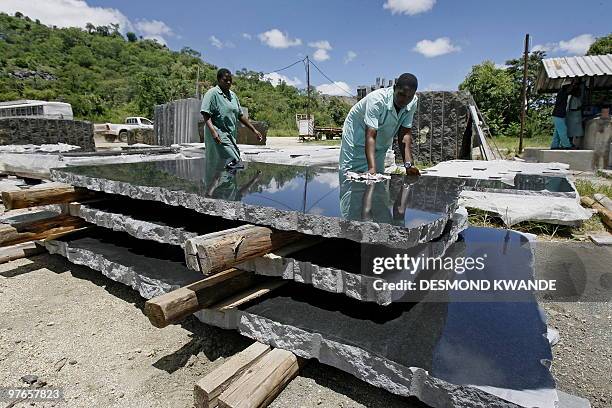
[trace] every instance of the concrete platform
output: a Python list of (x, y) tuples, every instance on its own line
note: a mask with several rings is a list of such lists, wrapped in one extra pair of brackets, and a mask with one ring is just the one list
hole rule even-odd
[(592, 171), (595, 169), (594, 160), (594, 150), (540, 150), (539, 161), (542, 162), (561, 162), (569, 165), (571, 170), (584, 171)]

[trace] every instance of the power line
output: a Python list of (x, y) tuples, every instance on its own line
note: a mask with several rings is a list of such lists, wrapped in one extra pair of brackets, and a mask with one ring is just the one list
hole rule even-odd
[(267, 75), (271, 73), (277, 73), (281, 71), (285, 70), (292, 67), (297, 64), (306, 60), (304, 59), (306, 58), (299, 60), (287, 66), (280, 69), (274, 70), (263, 74), (266, 75)]
[(314, 62), (310, 61), (311, 64), (316, 68), (318, 72), (328, 80), (331, 84), (344, 92), (351, 97), (355, 95), (353, 95), (348, 91), (344, 88), (338, 85), (335, 81), (330, 78), (324, 73), (321, 70)]

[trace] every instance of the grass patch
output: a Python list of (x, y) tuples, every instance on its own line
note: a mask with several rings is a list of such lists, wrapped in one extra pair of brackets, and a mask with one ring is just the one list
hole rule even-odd
[(575, 182), (576, 189), (580, 196), (588, 196), (592, 198), (595, 194), (602, 194), (608, 197), (612, 197), (612, 185), (608, 184), (600, 183), (595, 184), (587, 180), (581, 179), (577, 179)]
[[(593, 215), (590, 219), (585, 221), (581, 226), (577, 228), (572, 226), (558, 225), (534, 221), (527, 221), (516, 224), (509, 228), (517, 231), (534, 234), (540, 239), (547, 240), (557, 239), (576, 240), (584, 240), (587, 233), (600, 232), (604, 232), (608, 230), (597, 215)], [(468, 208), (469, 222), (470, 226), (509, 229), (500, 217), (482, 210), (472, 208)]]
[[(518, 150), (519, 140), (517, 137), (509, 136), (495, 136), (491, 144), (491, 148), (495, 150), (495, 146), (499, 149), (501, 154), (506, 158), (511, 158), (518, 155)], [(523, 138), (523, 148), (532, 147), (542, 148), (545, 149), (550, 147), (551, 137), (542, 135), (534, 138)]]
[(270, 128), (269, 130), (268, 128), (267, 136), (272, 137), (297, 137), (298, 133), (297, 129), (284, 129)]
[(341, 144), (341, 139), (325, 140), (326, 139), (320, 140), (315, 140), (311, 138), (305, 140), (305, 143), (330, 146), (340, 146)]

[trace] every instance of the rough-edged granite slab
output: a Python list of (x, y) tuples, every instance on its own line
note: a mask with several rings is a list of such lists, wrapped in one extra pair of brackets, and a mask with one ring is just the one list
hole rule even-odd
[(359, 244), (349, 240), (331, 239), (302, 248), (301, 243), (290, 245), (272, 253), (247, 261), (237, 266), (241, 269), (255, 272), (260, 275), (279, 277), (314, 286), (315, 288), (334, 293), (340, 293), (355, 299), (385, 305), (402, 298), (403, 293), (385, 288), (377, 291), (374, 285), (376, 281), (395, 282), (406, 279), (413, 280), (418, 276), (418, 271), (403, 273), (385, 273), (378, 275), (373, 274), (365, 260), (366, 253), (382, 256), (393, 256), (406, 253), (411, 257), (427, 256), (438, 257), (443, 256), (448, 247), (456, 241), (459, 233), (466, 228), (468, 215), (466, 209), (461, 207), (455, 213), (441, 236), (433, 241), (404, 250), (387, 249), (365, 244)]
[(106, 230), (101, 228), (69, 235), (55, 240), (45, 241), (45, 246), (50, 253), (64, 256), (71, 262), (79, 265), (83, 265), (100, 272), (112, 280), (128, 285), (140, 293), (143, 298), (149, 299), (179, 288), (202, 279), (202, 274), (190, 270), (185, 266), (183, 252), (180, 248), (131, 238), (127, 235)]
[[(390, 304), (394, 298), (398, 298), (398, 292), (374, 289), (374, 281), (396, 282), (401, 279), (415, 278), (417, 274), (388, 273), (376, 276), (370, 272), (364, 274), (360, 258), (370, 251), (381, 257), (388, 251), (392, 257), (400, 250), (366, 244), (360, 244), (346, 239), (329, 239), (324, 241), (313, 239), (305, 243), (302, 241), (295, 245), (290, 245), (270, 254), (247, 261), (237, 266), (241, 269), (251, 271), (259, 275), (279, 277), (311, 285), (317, 288), (335, 293), (342, 293), (359, 300), (374, 302), (383, 305)], [(195, 236), (237, 226), (237, 222), (200, 214), (191, 210), (172, 207), (159, 203), (146, 202), (144, 207), (142, 201), (125, 198), (109, 200), (94, 201), (70, 205), (70, 214), (102, 227), (127, 233), (137, 238), (175, 245), (183, 246), (186, 240)], [(459, 232), (467, 227), (467, 211), (463, 208), (459, 208), (448, 223), (442, 235), (433, 241), (400, 251), (411, 256), (419, 256), (423, 254), (430, 256), (442, 256), (447, 248), (456, 241)], [(188, 268), (199, 271), (198, 261), (190, 259), (195, 257), (185, 254)]]
[[(384, 307), (358, 301), (295, 283), (291, 283), (264, 298), (225, 313), (208, 309), (195, 314), (203, 322), (226, 328), (238, 329), (242, 334), (271, 345), (290, 350), (303, 357), (313, 358), (352, 374), (369, 383), (399, 395), (414, 396), (435, 407), (503, 407), (525, 406), (552, 407), (557, 398), (553, 381), (547, 366), (552, 357), (546, 336), (546, 325), (535, 301), (518, 303), (465, 303), (454, 301), (454, 293), (446, 294), (446, 302), (397, 303)], [(142, 241), (146, 248), (129, 242), (138, 241), (116, 232), (95, 231), (95, 237), (75, 234), (47, 243), (50, 250), (68, 257), (70, 261), (89, 266), (102, 272), (111, 279), (130, 285), (147, 299), (191, 282), (192, 276), (179, 260), (182, 254), (179, 248)], [(495, 255), (490, 272), (515, 273), (517, 265), (531, 265), (531, 253), (521, 235), (501, 230), (491, 230), (485, 236), (487, 241), (495, 240), (506, 249)], [(457, 244), (467, 252), (474, 247), (474, 234), (486, 229), (470, 228), (462, 233), (462, 242)]]
[(240, 222), (205, 215), (184, 208), (168, 206), (162, 203), (136, 200), (119, 196), (113, 199), (87, 202), (70, 205), (69, 210), (71, 215), (81, 217), (86, 221), (99, 226), (117, 231), (125, 232), (136, 238), (154, 241), (167, 244), (183, 246), (186, 240), (197, 236), (239, 226)]
[[(225, 313), (209, 309), (196, 313), (202, 321), (226, 328), (236, 328), (243, 334), (264, 343), (289, 350), (302, 357), (313, 358), (352, 374), (373, 385), (403, 396), (415, 396), (429, 405), (437, 407), (538, 407), (553, 408), (558, 400), (554, 380), (549, 370), (552, 354), (546, 335), (547, 330), (544, 316), (532, 294), (522, 302), (461, 302), (456, 293), (446, 292), (446, 302), (428, 302), (428, 295), (419, 303), (397, 303), (384, 307), (357, 301), (315, 289), (303, 290), (303, 286), (293, 283), (259, 300)], [(490, 277), (500, 277), (512, 274), (518, 278), (532, 274), (532, 254), (525, 237), (517, 233), (471, 227), (463, 233), (462, 252), (462, 256), (479, 252), (478, 234), (483, 232), (483, 240), (496, 242), (497, 251), (490, 252), (488, 266), (483, 273)]]
[(174, 206), (181, 206), (205, 214), (267, 226), (283, 230), (293, 230), (308, 234), (404, 248), (431, 241), (441, 235), (447, 221), (455, 210), (462, 180), (433, 177), (411, 179), (394, 174), (390, 180), (372, 184), (348, 180), (336, 170), (250, 162), (245, 164), (245, 168), (232, 172), (212, 165), (207, 159), (203, 159), (133, 163), (105, 166), (82, 166), (51, 170), (51, 179), (93, 190), (122, 195), (137, 199), (157, 201)]

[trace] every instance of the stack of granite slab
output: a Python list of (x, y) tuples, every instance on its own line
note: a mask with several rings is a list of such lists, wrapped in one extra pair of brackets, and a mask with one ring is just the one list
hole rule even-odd
[(476, 302), (457, 291), (397, 290), (386, 284), (446, 278), (449, 272), (440, 268), (373, 273), (372, 257), (474, 257), (486, 250), (489, 259), (483, 272), (487, 277), (520, 275), (525, 278), (533, 277), (533, 258), (528, 239), (515, 232), (467, 227), (467, 213), (456, 204), (464, 182), (458, 179), (430, 176), (413, 179), (398, 175), (377, 183), (348, 180), (336, 170), (248, 162), (243, 170), (227, 171), (213, 166), (204, 159), (189, 160), (75, 167), (53, 170), (51, 179), (107, 194), (102, 200), (70, 204), (70, 213), (96, 225), (90, 229), (45, 243), (50, 252), (64, 255), (69, 261), (87, 266), (129, 286), (148, 299), (203, 279), (202, 273), (189, 267), (189, 242), (202, 235), (231, 228), (247, 223), (303, 233), (305, 239), (237, 266), (268, 279), (273, 276), (288, 283), (266, 295), (229, 309), (214, 307), (195, 313), (202, 322), (238, 331), (245, 336), (346, 371), (371, 384), (403, 396), (415, 396), (430, 406), (555, 407), (559, 399), (549, 367), (552, 355), (546, 336), (546, 323), (533, 295), (513, 302)]

